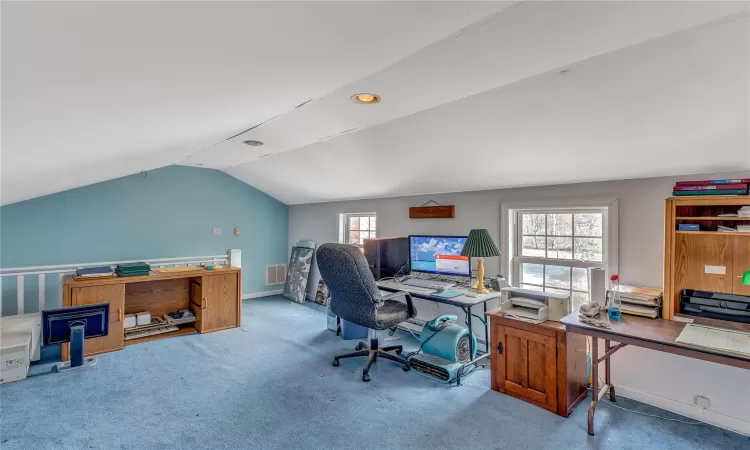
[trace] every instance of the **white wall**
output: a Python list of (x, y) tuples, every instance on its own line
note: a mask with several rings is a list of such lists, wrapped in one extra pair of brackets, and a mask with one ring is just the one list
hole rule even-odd
[[(750, 177), (750, 173), (744, 172), (694, 175), (672, 178), (657, 178), (471, 192), (337, 202), (289, 206), (289, 247), (299, 240), (313, 240), (319, 244), (337, 241), (337, 217), (338, 213), (377, 212), (379, 237), (400, 236), (411, 234), (466, 234), (472, 228), (487, 228), (497, 242), (500, 235), (500, 203), (505, 202), (577, 200), (606, 197), (619, 199), (619, 272), (623, 283), (663, 287), (663, 272), (664, 198), (669, 196), (675, 180)], [(750, 371), (637, 348), (627, 347), (613, 357), (613, 381), (619, 388), (618, 393), (720, 426), (750, 435)], [(456, 205), (456, 219), (413, 220), (408, 218), (408, 207), (421, 205), (429, 200)], [(704, 411), (694, 406), (694, 395), (703, 395), (711, 399), (711, 409)], [(499, 258), (486, 259), (486, 273), (492, 275), (499, 270)], [(317, 267), (312, 268), (309, 288), (313, 293), (319, 277)], [(425, 308), (437, 310), (434, 305), (419, 303), (420, 316), (424, 316)]]

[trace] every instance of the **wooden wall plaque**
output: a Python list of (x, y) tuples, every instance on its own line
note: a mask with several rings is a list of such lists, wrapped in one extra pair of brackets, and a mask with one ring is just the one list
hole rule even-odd
[(455, 218), (455, 205), (440, 205), (438, 206), (432, 206), (410, 207), (409, 210), (409, 219), (450, 219)]

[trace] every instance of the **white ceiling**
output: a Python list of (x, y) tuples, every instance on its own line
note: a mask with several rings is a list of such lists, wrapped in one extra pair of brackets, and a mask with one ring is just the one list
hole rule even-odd
[[(456, 3), (452, 2), (382, 3), (49, 3), (4, 4), (2, 14), (2, 204), (10, 203), (174, 163), (219, 168), (289, 204), (335, 200), (744, 169), (749, 169), (750, 27), (747, 2), (562, 2)], [(362, 91), (383, 95), (379, 105), (352, 105), (348, 96)], [(240, 143), (249, 138), (267, 143), (255, 149)], [(234, 134), (262, 123), (258, 127), (229, 140)]]

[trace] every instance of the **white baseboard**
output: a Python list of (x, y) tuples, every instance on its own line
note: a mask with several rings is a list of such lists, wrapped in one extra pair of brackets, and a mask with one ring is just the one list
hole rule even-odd
[(622, 396), (628, 398), (703, 422), (724, 429), (745, 435), (750, 436), (750, 422), (745, 420), (723, 414), (710, 410), (657, 395), (615, 384), (616, 392), (617, 396)]
[(278, 289), (280, 290), (265, 291), (261, 292), (243, 294), (241, 299), (252, 299), (259, 298), (276, 295), (279, 295), (283, 293), (283, 289)]

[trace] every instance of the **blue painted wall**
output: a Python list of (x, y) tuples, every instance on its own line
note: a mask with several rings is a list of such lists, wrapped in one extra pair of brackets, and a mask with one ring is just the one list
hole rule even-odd
[[(286, 264), (288, 257), (288, 207), (270, 196), (220, 171), (182, 166), (169, 166), (142, 174), (138, 174), (9, 205), (0, 207), (0, 267), (11, 267), (224, 254), (229, 247), (242, 249), (243, 294), (279, 289), (279, 286), (265, 287), (265, 266), (271, 264)], [(16, 279), (6, 277), (3, 282), (3, 315), (16, 314)], [(36, 277), (27, 277), (25, 292), (25, 312), (36, 312), (38, 302)], [(45, 293), (48, 307), (59, 306), (59, 299), (56, 275), (50, 275)], [(222, 227), (222, 236), (212, 236), (213, 227)], [(232, 234), (235, 227), (241, 227), (241, 236)]]

